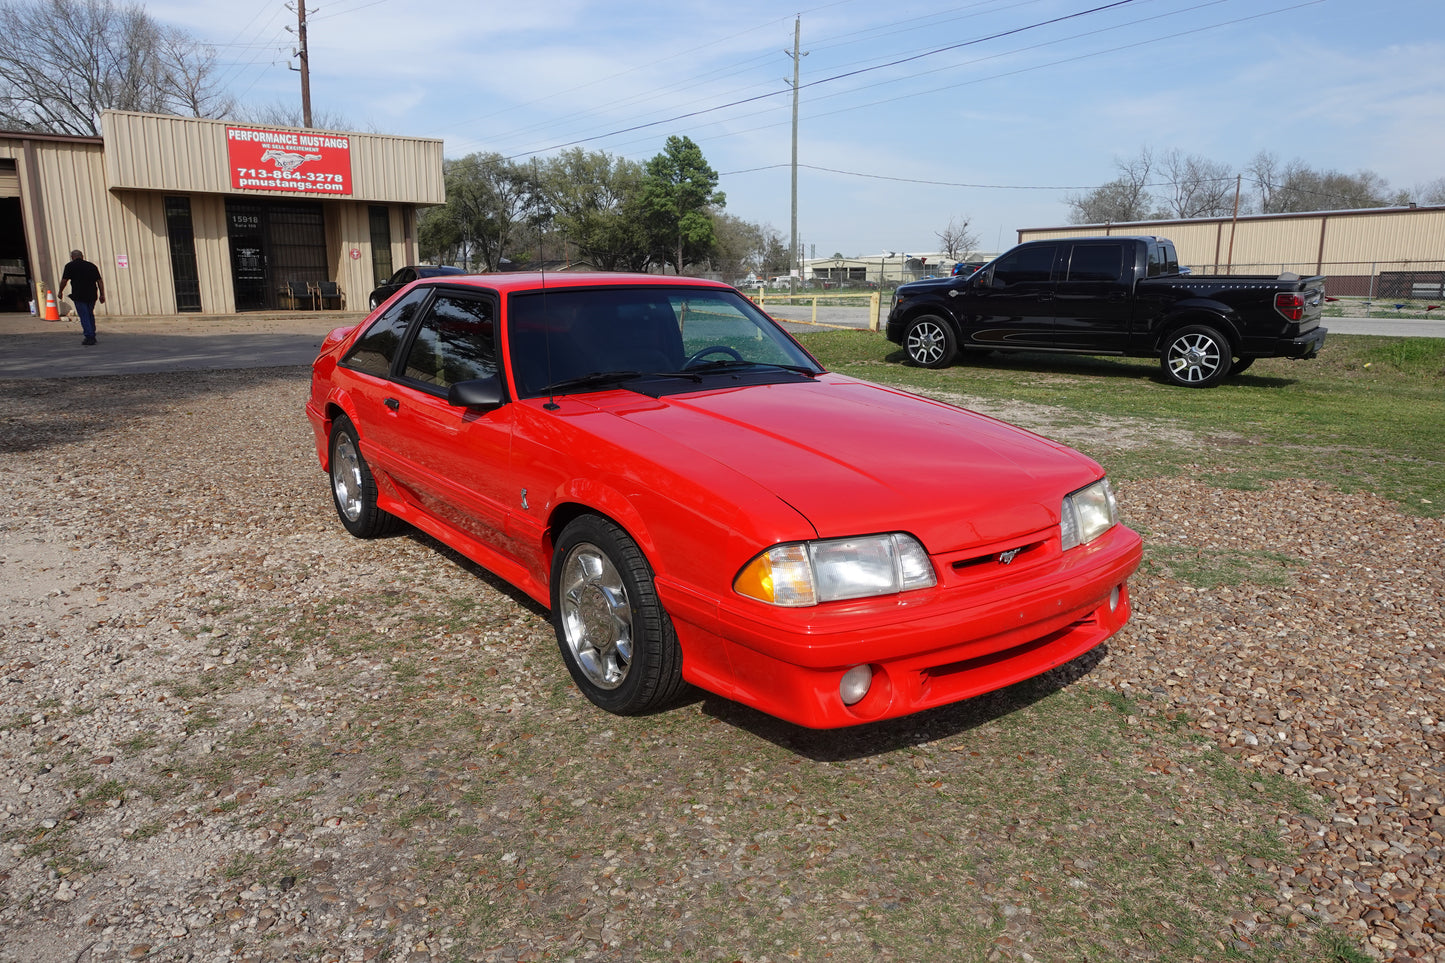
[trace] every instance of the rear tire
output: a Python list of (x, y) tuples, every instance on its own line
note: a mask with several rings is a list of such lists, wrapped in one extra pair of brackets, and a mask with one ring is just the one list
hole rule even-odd
[(910, 323), (904, 341), (904, 347), (910, 359), (915, 365), (935, 369), (945, 368), (953, 363), (958, 353), (957, 339), (950, 325), (942, 318), (935, 315), (923, 315)]
[(1251, 366), (1256, 359), (1253, 357), (1245, 357), (1243, 358), (1235, 358), (1231, 367), (1230, 376), (1235, 376), (1240, 374)]
[(1190, 325), (1179, 329), (1166, 338), (1160, 358), (1163, 374), (1170, 383), (1183, 387), (1200, 388), (1214, 387), (1228, 375), (1231, 369), (1232, 349), (1227, 339), (1218, 330), (1206, 325)]
[(377, 506), (377, 490), (374, 478), (361, 454), (358, 433), (346, 415), (339, 415), (333, 422), (329, 440), (329, 472), (333, 502), (342, 525), (355, 537), (370, 539), (396, 531), (400, 520)]

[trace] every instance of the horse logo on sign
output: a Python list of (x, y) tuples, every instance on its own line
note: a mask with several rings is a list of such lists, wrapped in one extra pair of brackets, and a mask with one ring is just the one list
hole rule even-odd
[(318, 161), (323, 159), (322, 154), (304, 154), (274, 149), (269, 149), (261, 155), (261, 161), (274, 160), (278, 168), (289, 175), (304, 163), (311, 161)]

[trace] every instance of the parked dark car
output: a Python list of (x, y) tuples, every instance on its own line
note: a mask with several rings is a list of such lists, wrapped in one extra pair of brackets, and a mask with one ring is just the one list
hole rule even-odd
[(1154, 236), (1108, 236), (1042, 240), (1019, 245), (969, 276), (916, 281), (899, 286), (887, 321), (887, 338), (905, 349), (913, 364), (934, 368), (950, 366), (961, 351), (1022, 350), (1159, 358), (1165, 380), (1180, 386), (1210, 388), (1262, 357), (1314, 358), (1328, 333), (1319, 323), (1324, 299), (1324, 277), (1184, 274), (1172, 241)]
[(374, 310), (403, 287), (419, 278), (427, 278), (448, 275), (459, 275), (465, 273), (461, 268), (449, 266), (427, 265), (409, 265), (399, 269), (384, 283), (375, 288), (371, 293), (369, 299), (369, 309)]

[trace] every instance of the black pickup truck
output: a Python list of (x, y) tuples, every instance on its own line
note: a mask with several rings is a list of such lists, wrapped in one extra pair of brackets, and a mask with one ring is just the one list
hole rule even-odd
[(912, 363), (933, 368), (950, 366), (961, 351), (1017, 350), (1158, 357), (1166, 380), (1187, 387), (1212, 387), (1262, 357), (1313, 358), (1328, 333), (1319, 323), (1324, 296), (1324, 277), (1181, 274), (1173, 242), (1158, 237), (1108, 236), (1031, 241), (1013, 248), (970, 276), (919, 280), (899, 286), (887, 320), (886, 337), (905, 348)]

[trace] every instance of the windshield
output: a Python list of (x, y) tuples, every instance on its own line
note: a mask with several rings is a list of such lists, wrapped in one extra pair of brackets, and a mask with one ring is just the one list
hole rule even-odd
[(509, 299), (509, 348), (518, 397), (536, 397), (553, 392), (596, 390), (634, 379), (662, 375), (686, 375), (685, 382), (701, 383), (703, 375), (722, 370), (769, 369), (816, 374), (822, 370), (791, 338), (747, 300), (731, 290), (649, 286), (630, 288), (562, 289), (515, 294)]

